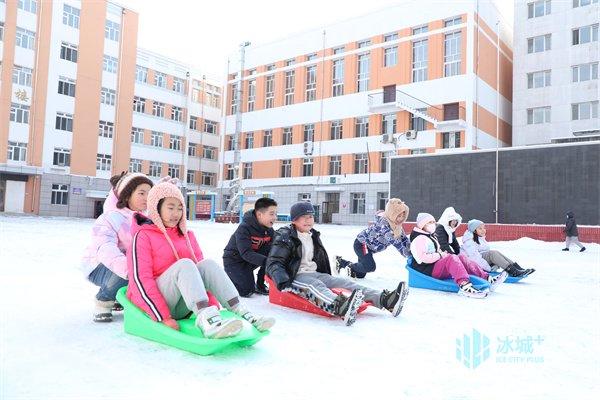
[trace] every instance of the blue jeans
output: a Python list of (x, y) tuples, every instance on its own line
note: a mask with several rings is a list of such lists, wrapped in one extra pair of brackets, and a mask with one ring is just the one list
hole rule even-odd
[(114, 273), (102, 264), (100, 264), (88, 275), (88, 280), (100, 288), (96, 296), (96, 299), (102, 301), (115, 301), (117, 291), (128, 284), (128, 280), (123, 279)]
[(368, 272), (373, 272), (376, 268), (376, 264), (373, 258), (373, 255), (367, 247), (367, 252), (365, 255), (363, 249), (363, 244), (356, 239), (353, 246), (355, 253), (358, 257), (358, 262), (349, 266), (355, 273), (357, 278), (364, 278)]

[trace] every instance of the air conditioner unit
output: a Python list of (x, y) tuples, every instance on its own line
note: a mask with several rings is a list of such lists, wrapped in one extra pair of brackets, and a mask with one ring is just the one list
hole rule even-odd
[(304, 155), (312, 155), (313, 153), (313, 144), (315, 144), (311, 141), (305, 141), (303, 145), (303, 149)]
[(417, 138), (417, 131), (415, 130), (408, 130), (405, 135), (407, 140), (413, 140)]

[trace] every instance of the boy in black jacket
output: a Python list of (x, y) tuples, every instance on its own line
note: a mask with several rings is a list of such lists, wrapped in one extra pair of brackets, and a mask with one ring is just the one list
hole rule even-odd
[(578, 236), (578, 229), (574, 214), (571, 210), (567, 214), (566, 225), (563, 229), (566, 235), (565, 246), (561, 251), (569, 251), (570, 244), (576, 244), (580, 249), (580, 253), (586, 250), (585, 246), (579, 241)]
[[(268, 295), (268, 289), (264, 283), (265, 269), (265, 263), (270, 250), (274, 235), (273, 224), (277, 218), (277, 203), (271, 198), (260, 198), (255, 202), (254, 209), (245, 213), (242, 221), (230, 239), (224, 250), (223, 259), (224, 269), (242, 297), (248, 297), (255, 293)], [(253, 271), (259, 267), (256, 284), (255, 284)]]
[[(320, 233), (313, 228), (314, 222), (314, 210), (311, 204), (306, 202), (299, 202), (292, 206), (290, 212), (292, 223), (278, 230), (266, 263), (266, 271), (279, 290), (292, 292), (304, 298), (330, 314), (342, 317), (347, 325), (354, 323), (358, 309), (364, 300), (371, 302), (375, 307), (389, 310), (395, 318), (401, 311), (408, 292), (408, 288), (405, 282), (400, 282), (396, 290), (389, 291), (385, 290), (381, 291), (362, 286), (347, 278), (332, 275), (328, 255), (320, 239)], [(342, 288), (353, 290), (351, 296), (337, 295), (329, 288)]]

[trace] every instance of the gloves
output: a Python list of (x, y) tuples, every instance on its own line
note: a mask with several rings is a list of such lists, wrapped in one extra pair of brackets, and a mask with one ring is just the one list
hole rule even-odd
[(179, 325), (177, 321), (171, 318), (170, 318), (162, 320), (162, 323), (175, 330), (179, 330)]

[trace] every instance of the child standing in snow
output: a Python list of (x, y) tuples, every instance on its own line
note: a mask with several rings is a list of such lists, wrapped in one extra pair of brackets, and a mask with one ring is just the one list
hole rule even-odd
[[(408, 292), (408, 288), (405, 282), (401, 282), (395, 290), (390, 291), (386, 290), (380, 291), (361, 286), (346, 278), (332, 276), (327, 253), (320, 239), (320, 233), (313, 228), (314, 222), (314, 210), (312, 204), (305, 202), (300, 202), (293, 205), (290, 210), (291, 224), (281, 228), (276, 232), (275, 239), (266, 263), (266, 271), (279, 290), (292, 292), (304, 298), (330, 314), (342, 317), (348, 326), (355, 322), (357, 311), (364, 300), (371, 302), (375, 307), (389, 310), (395, 318), (401, 311)], [(330, 288), (342, 288), (353, 290), (351, 296), (337, 295)]]
[(409, 209), (407, 205), (399, 199), (393, 198), (386, 203), (385, 211), (377, 214), (375, 222), (367, 228), (359, 233), (354, 242), (354, 251), (358, 258), (358, 262), (354, 263), (346, 260), (339, 256), (336, 256), (336, 271), (339, 273), (341, 269), (346, 269), (349, 276), (359, 278), (364, 278), (368, 272), (373, 272), (376, 268), (376, 264), (373, 257), (373, 254), (383, 251), (390, 245), (394, 246), (404, 257), (408, 257), (410, 252), (409, 247), (409, 240), (402, 229), (402, 225), (408, 217)]
[(535, 269), (523, 269), (520, 265), (513, 261), (497, 250), (491, 250), (489, 245), (485, 239), (486, 231), (484, 223), (480, 220), (472, 219), (467, 224), (467, 229), (462, 238), (462, 249), (469, 259), (474, 261), (485, 271), (489, 272), (497, 270), (499, 268), (507, 272), (509, 276), (520, 277), (524, 277), (529, 275), (535, 271)]
[(470, 281), (469, 275), (471, 274), (487, 280), (490, 284), (490, 290), (494, 290), (498, 285), (506, 280), (508, 275), (505, 271), (494, 277), (485, 272), (475, 263), (465, 258), (462, 259), (458, 256), (441, 250), (440, 245), (435, 236), (436, 222), (433, 216), (427, 213), (419, 213), (417, 217), (416, 226), (413, 230), (410, 237), (411, 243), (410, 247), (412, 256), (412, 268), (422, 273), (438, 279), (445, 279), (452, 277), (459, 287), (459, 293), (469, 297), (478, 298), (485, 298), (489, 292), (476, 289)]
[(128, 270), (131, 282), (127, 291), (127, 297), (153, 319), (175, 329), (180, 329), (177, 320), (186, 317), (192, 311), (196, 316), (196, 325), (207, 338), (222, 338), (234, 336), (240, 332), (243, 326), (242, 321), (237, 319), (221, 319), (217, 306), (209, 306), (207, 290), (211, 291), (220, 303), (252, 324), (260, 331), (268, 330), (276, 321), (272, 318), (259, 317), (246, 310), (240, 302), (238, 292), (221, 267), (214, 260), (204, 259), (193, 232), (187, 230), (185, 204), (181, 191), (172, 183), (162, 183), (155, 186), (148, 194), (148, 218), (141, 214), (135, 214), (132, 229), (132, 243), (128, 251)]
[(580, 249), (580, 253), (586, 250), (585, 245), (581, 244), (578, 238), (578, 230), (573, 211), (569, 211), (567, 214), (566, 225), (563, 230), (566, 236), (565, 244), (565, 248), (561, 251), (569, 251), (570, 244), (576, 244)]

